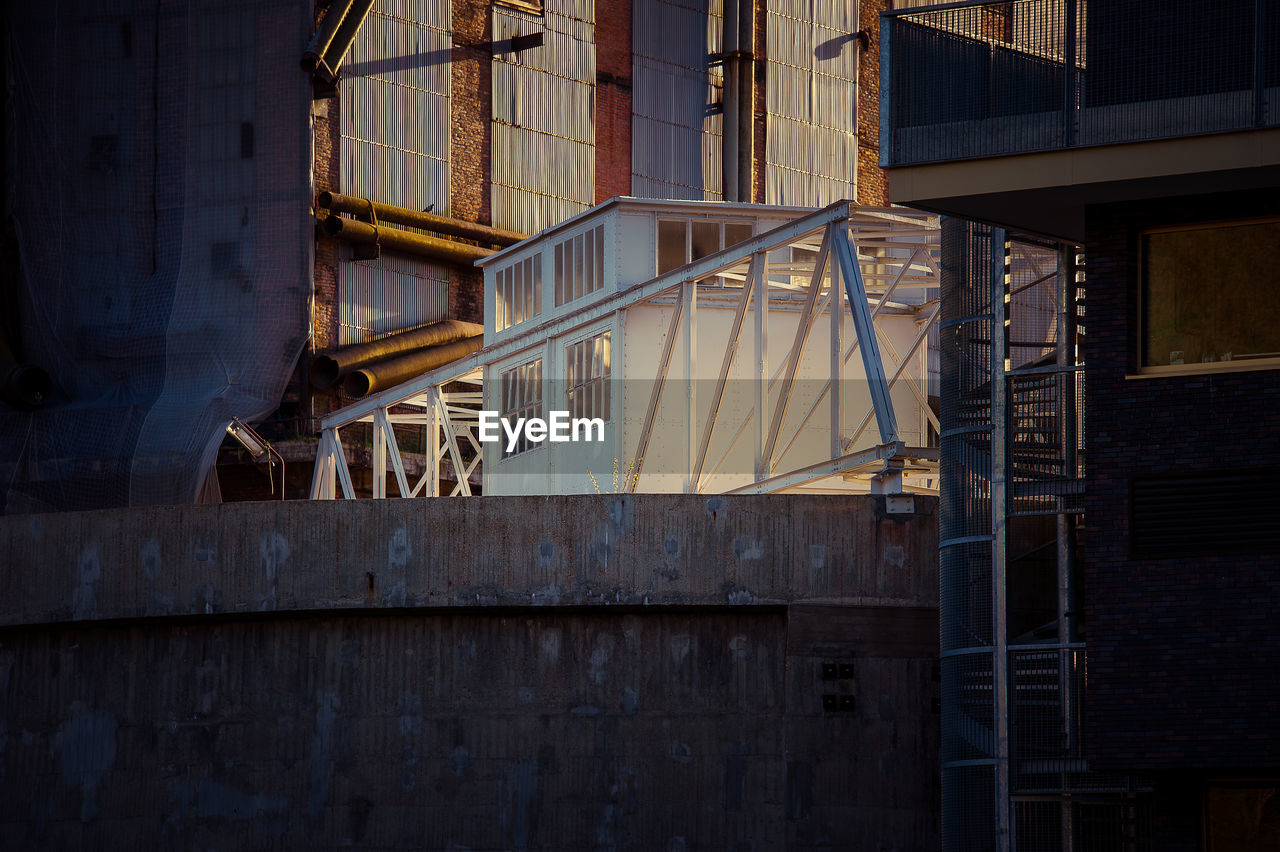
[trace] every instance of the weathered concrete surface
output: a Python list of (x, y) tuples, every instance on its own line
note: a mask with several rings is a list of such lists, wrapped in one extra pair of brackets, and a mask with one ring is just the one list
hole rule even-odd
[[(885, 519), (873, 498), (524, 498), (234, 506), (11, 518), (0, 521), (3, 616), (0, 642), (0, 836), (12, 848), (138, 848), (724, 849), (935, 849), (938, 845), (935, 520), (932, 502), (917, 497), (918, 515)], [(823, 695), (847, 697), (842, 710), (824, 711)], [(837, 679), (823, 679), (825, 663), (837, 663)]]
[(321, 609), (501, 605), (783, 604), (799, 600), (936, 605), (936, 498), (916, 497), (917, 515), (884, 515), (882, 499), (872, 497), (614, 495), (413, 500), (257, 503), (0, 517), (0, 554), (8, 554), (0, 585), (0, 625), (178, 615)]

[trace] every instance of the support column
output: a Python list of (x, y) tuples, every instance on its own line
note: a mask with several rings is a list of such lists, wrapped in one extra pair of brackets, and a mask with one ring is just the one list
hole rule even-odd
[(990, 240), (991, 362), (991, 464), (992, 656), (992, 694), (994, 709), (995, 852), (1012, 852), (1014, 830), (1011, 797), (1009, 712), (1011, 699), (1007, 623), (1007, 471), (1009, 420), (1008, 381), (1006, 377), (1009, 322), (1007, 308), (1009, 243), (1005, 229), (992, 228)]

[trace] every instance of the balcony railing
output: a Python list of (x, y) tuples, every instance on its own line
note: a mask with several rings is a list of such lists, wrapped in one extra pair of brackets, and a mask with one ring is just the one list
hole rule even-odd
[(1180, 0), (1137, 0), (1088, 3), (1084, 0), (1005, 0), (1001, 2), (963, 2), (882, 12), (881, 45), (881, 166), (890, 167), (1280, 126), (1280, 0), (1250, 0), (1217, 4)]

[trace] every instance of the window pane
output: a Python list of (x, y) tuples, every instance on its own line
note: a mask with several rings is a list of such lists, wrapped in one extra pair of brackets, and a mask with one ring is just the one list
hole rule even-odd
[(682, 220), (658, 220), (658, 274), (660, 275), (685, 264), (687, 260), (686, 249), (686, 222)]
[(1280, 221), (1144, 234), (1143, 240), (1142, 366), (1155, 366), (1280, 358), (1280, 300), (1275, 297), (1277, 273), (1280, 268)]
[(495, 286), (494, 290), (495, 296), (495, 323), (497, 330), (503, 330), (505, 327), (505, 302), (504, 285), (505, 271), (498, 271), (495, 277)]
[(748, 239), (751, 235), (752, 229), (751, 223), (729, 222), (725, 224), (725, 246), (726, 248)]
[(512, 324), (513, 307), (512, 302), (513, 295), (511, 283), (512, 273), (509, 267), (505, 272), (504, 277), (504, 325), (509, 328)]
[(598, 226), (595, 230), (595, 242), (596, 248), (595, 253), (596, 263), (594, 287), (597, 289), (603, 286), (604, 280), (604, 251), (603, 226)]
[(592, 292), (595, 288), (594, 280), (595, 262), (595, 243), (592, 233), (585, 234), (584, 245), (584, 294)]
[(565, 302), (563, 281), (564, 283), (563, 243), (555, 245), (554, 252), (555, 303), (558, 307)]
[[(501, 416), (510, 419), (534, 417), (541, 415), (541, 358), (504, 371), (500, 375), (500, 389), (502, 404)], [(501, 449), (503, 459), (538, 446), (522, 437), (512, 451), (508, 453), (504, 443)]]
[(517, 263), (514, 267), (514, 295), (513, 324), (517, 324), (523, 321), (525, 317), (525, 312), (523, 263)]
[(692, 259), (697, 260), (720, 250), (720, 222), (694, 220), (692, 224)]
[(583, 277), (584, 273), (583, 262), (583, 240), (582, 235), (577, 235), (573, 240), (574, 273), (573, 278), (573, 298), (576, 299), (583, 295)]
[(532, 309), (531, 316), (537, 316), (541, 314), (542, 306), (542, 278), (541, 274), (542, 266), (542, 261), (541, 254), (538, 254), (530, 261), (532, 269)]

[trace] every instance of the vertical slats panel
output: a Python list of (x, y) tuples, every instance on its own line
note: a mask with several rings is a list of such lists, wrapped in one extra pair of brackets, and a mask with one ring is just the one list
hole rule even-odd
[(449, 274), (447, 267), (387, 253), (376, 261), (354, 261), (341, 264), (339, 345), (344, 346), (371, 340), (428, 323), (447, 318)]
[(768, 0), (766, 32), (768, 62), (766, 80), (765, 203), (822, 206), (853, 195), (857, 161), (856, 96), (857, 40), (848, 34), (858, 31), (855, 0), (821, 3), (816, 0)]
[(722, 137), (723, 115), (709, 108), (722, 100), (721, 68), (709, 66), (708, 55), (722, 51), (723, 12), (721, 0), (635, 0), (633, 7), (633, 61), (632, 192), (638, 197), (723, 200)]
[(544, 45), (517, 53), (497, 52), (493, 66), (492, 91), (492, 212), (494, 225), (533, 234), (591, 207), (594, 202), (594, 123), (595, 43), (593, 3), (588, 0), (547, 0), (542, 18), (495, 6), (493, 36), (497, 45), (515, 36), (544, 32)]
[[(449, 213), (450, 48), (451, 4), (380, 0), (362, 26), (343, 65), (339, 84), (340, 144), (339, 191), (417, 210), (435, 204), (434, 212)], [(377, 261), (341, 262), (339, 272), (339, 345), (350, 345), (445, 318), (448, 314), (448, 267), (386, 253)]]

